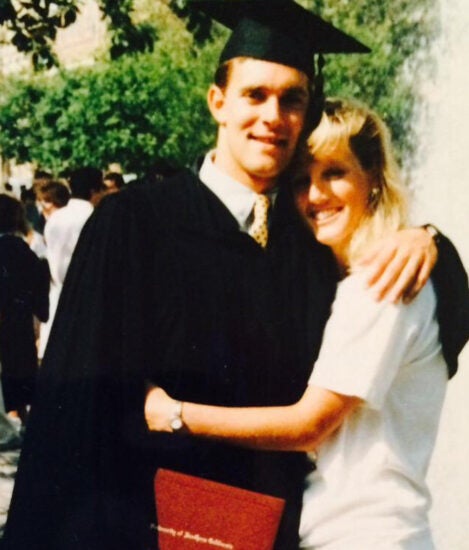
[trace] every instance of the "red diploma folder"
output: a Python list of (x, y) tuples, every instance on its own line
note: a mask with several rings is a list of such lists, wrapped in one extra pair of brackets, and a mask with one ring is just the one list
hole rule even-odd
[(262, 494), (164, 469), (159, 469), (155, 477), (155, 496), (157, 512), (157, 529), (160, 550), (272, 550), (284, 506), (284, 500)]

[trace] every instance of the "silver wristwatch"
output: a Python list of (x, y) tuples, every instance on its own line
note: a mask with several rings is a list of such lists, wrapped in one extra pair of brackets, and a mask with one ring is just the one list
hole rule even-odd
[(183, 403), (180, 401), (175, 401), (173, 410), (171, 415), (169, 424), (172, 432), (177, 432), (183, 428), (184, 424), (182, 417), (182, 413)]

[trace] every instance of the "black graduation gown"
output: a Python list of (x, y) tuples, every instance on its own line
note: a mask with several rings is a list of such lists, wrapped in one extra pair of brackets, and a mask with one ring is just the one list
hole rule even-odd
[(6, 411), (15, 410), (32, 402), (38, 367), (34, 328), (34, 314), (42, 321), (47, 321), (48, 314), (49, 269), (46, 262), (39, 259), (22, 238), (8, 234), (0, 237), (0, 358), (2, 385)]
[(226, 405), (290, 404), (302, 394), (316, 354), (335, 290), (335, 269), (328, 251), (314, 243), (294, 218), (288, 197), (278, 196), (267, 251), (238, 230), (236, 222), (219, 200), (189, 171), (160, 186), (138, 186), (105, 199), (85, 227), (70, 266), (41, 370), (37, 401), (30, 416), (5, 535), (6, 548), (27, 550), (100, 550), (156, 548), (155, 519), (152, 478), (159, 465), (286, 498), (288, 504), (277, 549), (297, 548), (298, 519), (306, 462), (303, 454), (256, 452), (182, 436), (146, 433), (143, 412), (145, 379), (163, 385), (175, 398)]
[(159, 186), (138, 186), (105, 199), (85, 227), (69, 269), (39, 381), (38, 398), (30, 418), (4, 539), (8, 550), (140, 550), (157, 547), (156, 536), (150, 525), (156, 523), (151, 481), (157, 467), (167, 467), (286, 498), (287, 506), (276, 549), (296, 550), (298, 523), (306, 461), (302, 453), (273, 453), (245, 450), (186, 436), (148, 433), (145, 428), (143, 407), (146, 379), (163, 386), (176, 398), (225, 405), (262, 405), (291, 403), (301, 397), (316, 355), (335, 290), (336, 273), (329, 251), (315, 243), (294, 216), (292, 202), (285, 192), (277, 198), (267, 250), (263, 250), (248, 236), (239, 232), (235, 221), (221, 202), (189, 171)]
[(458, 357), (469, 338), (469, 301), (468, 278), (461, 260), (454, 246), (449, 239), (443, 235), (439, 235), (438, 241), (438, 260), (432, 274), (432, 278), (437, 296), (437, 314), (440, 330), (440, 339), (442, 343), (443, 352), (448, 368), (448, 373), (450, 378), (456, 374), (458, 366)]

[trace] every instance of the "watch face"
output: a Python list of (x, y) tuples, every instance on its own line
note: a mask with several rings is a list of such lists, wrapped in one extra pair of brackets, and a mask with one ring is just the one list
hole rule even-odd
[(171, 420), (170, 425), (170, 426), (172, 430), (176, 431), (182, 428), (183, 424), (182, 419), (180, 418), (175, 418)]

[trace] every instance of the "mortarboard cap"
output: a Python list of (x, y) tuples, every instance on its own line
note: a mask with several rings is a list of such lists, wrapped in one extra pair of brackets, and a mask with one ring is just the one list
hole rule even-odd
[(292, 0), (192, 0), (190, 4), (233, 31), (220, 56), (220, 64), (236, 57), (249, 57), (291, 66), (311, 76), (313, 72), (313, 55), (332, 53), (366, 53), (371, 50), (352, 37), (344, 33)]

